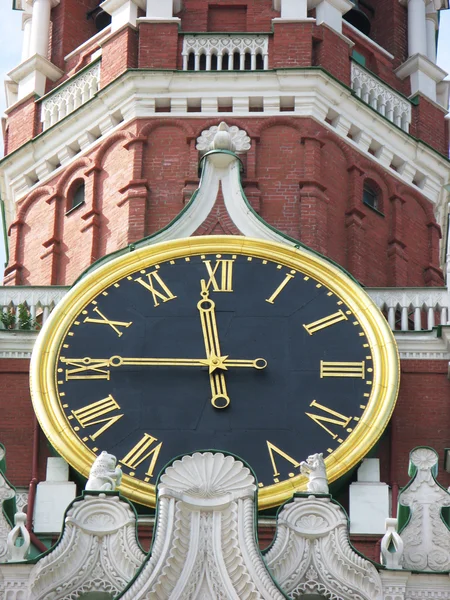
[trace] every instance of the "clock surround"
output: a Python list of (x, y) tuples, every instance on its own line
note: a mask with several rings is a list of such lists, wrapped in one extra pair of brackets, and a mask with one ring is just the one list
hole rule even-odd
[[(131, 440), (122, 456), (112, 448), (102, 446), (104, 437), (120, 430), (123, 439), (127, 437), (121, 428), (125, 421), (126, 388), (130, 393), (141, 373), (152, 373), (151, 378), (161, 379), (161, 373), (171, 371), (163, 382), (163, 388), (171, 378), (178, 381), (178, 389), (189, 395), (208, 394), (207, 404), (213, 419), (229, 420), (228, 430), (239, 440), (250, 439), (252, 423), (269, 410), (270, 423), (277, 421), (283, 401), (282, 371), (275, 368), (284, 346), (281, 342), (269, 356), (262, 352), (267, 336), (258, 334), (261, 324), (272, 319), (270, 310), (277, 310), (288, 298), (297, 297), (296, 285), (308, 286), (314, 291), (305, 306), (323, 308), (321, 313), (298, 322), (297, 337), (290, 341), (285, 360), (293, 362), (297, 340), (318, 344), (333, 332), (332, 348), (338, 348), (344, 331), (346, 348), (350, 337), (361, 338), (362, 353), (352, 356), (329, 356), (330, 348), (299, 350), (303, 363), (316, 359), (314, 380), (341, 390), (340, 395), (344, 397), (349, 389), (355, 391), (362, 411), (347, 422), (349, 411), (312, 393), (300, 399), (303, 422), (313, 438), (321, 435), (330, 441), (329, 445), (295, 454), (278, 440), (288, 439), (287, 433), (272, 441), (267, 434), (258, 450), (266, 468), (259, 493), (260, 509), (280, 504), (297, 491), (305, 489), (306, 477), (295, 473), (296, 464), (313, 451), (324, 451), (329, 480), (333, 481), (355, 466), (379, 438), (388, 422), (396, 400), (399, 372), (398, 357), (393, 336), (384, 318), (359, 285), (330, 261), (300, 248), (295, 249), (276, 243), (233, 236), (204, 236), (168, 242), (140, 249), (112, 260), (92, 271), (80, 280), (56, 308), (40, 334), (33, 355), (31, 369), (31, 390), (36, 413), (43, 429), (55, 449), (86, 478), (97, 453), (104, 449), (119, 454), (125, 473), (120, 490), (133, 501), (154, 506), (155, 500), (154, 482), (158, 471), (174, 455), (210, 447), (236, 453), (249, 462), (262, 477), (256, 461), (232, 443), (225, 448), (216, 442), (223, 438), (211, 429), (210, 443), (191, 447), (171, 445), (172, 453), (164, 457), (161, 445), (168, 444), (151, 429)], [(128, 285), (148, 300), (148, 314), (140, 316), (158, 332), (158, 320), (182, 319), (179, 314), (161, 313), (161, 308), (174, 311), (190, 298), (184, 318), (191, 323), (178, 341), (196, 337), (195, 347), (184, 346), (175, 354), (167, 344), (164, 334), (157, 336), (157, 346), (145, 350), (144, 327), (134, 327), (140, 336), (138, 346), (146, 351), (126, 353), (124, 345), (95, 350), (89, 360), (109, 359), (109, 365), (81, 363), (81, 358), (87, 359), (86, 340), (92, 339), (89, 348), (110, 333), (116, 342), (122, 342), (133, 329), (131, 317), (111, 312), (97, 303)], [(250, 322), (260, 312), (260, 324), (256, 327), (231, 326), (225, 317), (234, 311), (231, 321), (238, 320), (231, 304), (234, 297), (242, 305), (249, 296), (252, 301), (244, 310)], [(243, 413), (233, 421), (232, 415), (239, 410), (242, 399), (262, 394), (266, 387), (271, 397), (262, 412), (256, 403), (246, 411), (247, 427), (236, 428), (236, 423), (242, 423)], [(106, 388), (87, 400), (92, 384), (109, 384), (122, 367), (124, 383), (118, 398)], [(148, 480), (136, 478), (136, 466), (142, 455), (146, 457)], [(222, 391), (222, 380), (230, 406), (214, 406), (214, 392)], [(267, 469), (281, 472), (280, 463), (290, 468), (276, 481), (268, 481)], [(307, 388), (305, 376), (295, 379), (296, 368), (290, 368), (296, 390)], [(81, 348), (74, 343), (83, 327), (89, 331)], [(288, 419), (277, 426), (280, 433), (293, 418), (292, 411), (286, 410)], [(158, 399), (158, 404), (165, 417), (164, 408), (170, 400), (169, 395)], [(276, 315), (287, 331), (292, 331), (286, 315)], [(100, 375), (103, 379), (79, 379), (92, 366), (91, 375)], [(142, 416), (141, 408), (135, 404), (134, 429)], [(328, 308), (318, 301), (322, 297), (335, 304), (335, 309)], [(246, 333), (256, 337), (254, 345), (245, 346)], [(274, 385), (270, 385), (271, 372), (281, 373)], [(187, 285), (189, 268), (195, 276), (191, 288)], [(221, 263), (228, 260), (233, 263), (231, 272)], [(286, 392), (297, 402), (298, 396), (288, 387)], [(248, 270), (238, 278), (239, 263)], [(94, 412), (95, 397), (103, 413)], [(177, 364), (176, 360), (191, 361), (191, 365)], [(249, 362), (261, 360), (258, 370)], [(155, 364), (165, 358), (173, 364)], [(133, 382), (129, 378), (129, 368), (134, 369)], [(267, 284), (257, 296), (257, 286)], [(202, 395), (201, 413), (207, 403)], [(298, 439), (304, 437), (304, 430), (298, 430)], [(138, 360), (148, 361), (146, 365), (136, 364)], [(135, 363), (124, 365), (123, 358)], [(295, 303), (284, 310), (294, 310)], [(238, 367), (236, 361), (248, 362)]]

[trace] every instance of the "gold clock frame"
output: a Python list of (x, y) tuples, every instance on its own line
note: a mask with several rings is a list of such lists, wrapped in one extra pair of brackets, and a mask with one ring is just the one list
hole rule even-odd
[[(325, 461), (329, 482), (336, 480), (359, 463), (380, 437), (388, 423), (396, 402), (399, 383), (399, 360), (395, 339), (384, 317), (364, 290), (339, 268), (325, 259), (310, 252), (269, 241), (237, 236), (202, 236), (164, 242), (136, 250), (112, 260), (89, 273), (76, 284), (56, 307), (40, 332), (32, 355), (30, 371), (30, 383), (33, 406), (42, 429), (55, 449), (66, 461), (87, 478), (95, 456), (73, 432), (63, 411), (56, 386), (56, 364), (62, 341), (76, 317), (86, 305), (107, 287), (136, 271), (165, 261), (197, 255), (214, 253), (247, 255), (276, 262), (315, 278), (326, 286), (348, 305), (360, 323), (366, 335), (372, 352), (374, 372), (371, 394), (363, 415), (352, 433)], [(291, 497), (294, 492), (305, 490), (307, 480), (304, 475), (297, 475), (291, 479), (259, 489), (258, 500), (259, 510), (279, 505)], [(120, 490), (124, 495), (140, 504), (154, 506), (156, 502), (155, 487), (124, 474)]]

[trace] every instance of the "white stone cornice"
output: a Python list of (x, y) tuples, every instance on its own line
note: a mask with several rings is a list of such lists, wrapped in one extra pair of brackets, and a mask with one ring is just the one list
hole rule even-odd
[[(426, 145), (409, 136), (354, 96), (350, 91), (320, 69), (289, 69), (263, 72), (207, 72), (129, 71), (99, 92), (91, 101), (39, 136), (2, 160), (0, 177), (1, 195), (5, 202), (8, 226), (15, 217), (15, 203), (34, 189), (30, 182), (36, 179), (35, 171), (40, 164), (48, 165), (36, 186), (41, 185), (63, 170), (82, 155), (77, 153), (53, 171), (51, 165), (60, 163), (55, 158), (67, 147), (76, 148), (82, 132), (92, 132), (94, 141), (83, 149), (84, 155), (103, 141), (109, 134), (135, 119), (154, 117), (169, 119), (173, 118), (196, 119), (204, 117), (203, 111), (155, 113), (159, 100), (202, 99), (204, 105), (213, 100), (215, 107), (220, 98), (229, 97), (231, 85), (234, 91), (233, 117), (260, 118), (264, 116), (293, 116), (313, 118), (324, 127), (333, 131), (368, 160), (383, 165), (383, 148), (406, 166), (401, 172), (385, 167), (391, 176), (418, 190), (435, 205), (435, 211), (441, 228), (445, 226), (447, 195), (443, 187), (450, 182), (449, 162)], [(99, 138), (97, 124), (106, 114), (122, 121)], [(261, 113), (249, 112), (248, 97), (260, 97), (263, 108)], [(338, 116), (351, 123), (352, 139), (336, 126), (339, 121)], [(281, 112), (271, 101), (277, 96), (282, 106), (288, 101), (293, 110)], [(216, 109), (208, 112), (208, 118), (223, 119), (223, 113)], [(416, 184), (410, 176), (412, 172), (417, 174)]]
[(20, 64), (9, 72), (8, 75), (14, 82), (19, 83), (34, 71), (37, 70), (53, 81), (56, 81), (64, 75), (63, 71), (41, 55), (35, 54)]

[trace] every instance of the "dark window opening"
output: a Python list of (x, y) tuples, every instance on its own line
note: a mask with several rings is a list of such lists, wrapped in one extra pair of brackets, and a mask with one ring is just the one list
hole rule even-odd
[(229, 68), (229, 55), (226, 53), (225, 53), (222, 58), (222, 70), (228, 70)]
[(245, 55), (245, 59), (244, 66), (245, 70), (251, 70), (251, 54), (250, 52), (246, 52)]
[(363, 190), (363, 203), (377, 210), (380, 210), (379, 193), (375, 187), (369, 183), (365, 183)]
[(200, 57), (199, 66), (200, 70), (205, 71), (206, 69), (206, 56), (205, 54), (201, 54)]
[(218, 67), (218, 59), (216, 54), (212, 54), (211, 59), (211, 70), (212, 70), (216, 71)]
[(188, 57), (188, 70), (190, 71), (194, 71), (195, 69), (195, 54), (191, 52)]
[(263, 58), (261, 54), (257, 54), (256, 57), (256, 69), (259, 70), (263, 70), (264, 68), (264, 62)]
[(233, 55), (233, 69), (235, 70), (239, 70), (240, 68), (240, 53), (237, 51), (235, 51)]
[(81, 205), (85, 202), (85, 181), (76, 181), (69, 190), (67, 201), (67, 212), (69, 212)]

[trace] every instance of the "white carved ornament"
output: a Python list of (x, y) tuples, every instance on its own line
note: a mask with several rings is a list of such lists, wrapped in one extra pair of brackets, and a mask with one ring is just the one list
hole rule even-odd
[(351, 70), (351, 85), (357, 96), (370, 105), (381, 114), (408, 133), (412, 116), (411, 103), (356, 62), (352, 61)]
[(30, 576), (30, 594), (27, 600), (74, 600), (90, 592), (106, 592), (114, 596), (120, 593), (132, 578), (146, 557), (136, 540), (135, 515), (129, 504), (119, 499), (118, 495), (92, 495), (86, 494), (83, 500), (75, 502), (67, 513), (61, 539), (51, 552), (43, 557), (36, 565)]
[(374, 566), (355, 552), (350, 545), (347, 518), (342, 509), (327, 498), (318, 498), (301, 496), (288, 503), (279, 514), (275, 542), (266, 555), (266, 562), (276, 581), (289, 597), (295, 599), (310, 594), (321, 595), (332, 600), (382, 600), (381, 580)]
[(400, 534), (404, 547), (402, 563), (403, 568), (418, 571), (450, 571), (450, 531), (441, 518), (442, 508), (450, 506), (450, 493), (443, 489), (435, 480), (432, 473), (438, 462), (438, 455), (432, 448), (420, 447), (411, 452), (410, 459), (417, 471), (412, 481), (399, 496), (399, 504), (410, 508), (411, 514), (410, 520)]
[[(236, 52), (239, 54), (239, 70), (256, 70), (256, 56), (260, 55), (263, 60), (264, 69), (268, 69), (268, 36), (255, 34), (247, 34), (240, 36), (235, 34), (229, 35), (200, 34), (195, 36), (189, 35), (184, 36), (182, 53), (183, 59), (183, 70), (188, 70), (188, 63), (189, 55), (193, 54), (195, 58), (194, 66), (193, 70), (200, 71), (200, 63), (199, 56), (205, 55), (205, 66), (201, 69), (208, 71), (213, 69), (211, 61), (213, 54), (217, 59), (217, 67), (212, 70), (234, 69), (233, 59)], [(223, 55), (228, 55), (228, 64), (225, 66), (222, 61)], [(249, 54), (250, 61), (246, 66), (245, 59), (245, 54)]]
[(62, 86), (60, 90), (50, 95), (42, 101), (41, 116), (44, 126), (44, 130), (53, 125), (85, 103), (93, 97), (97, 92), (99, 88), (100, 78), (100, 63), (98, 62), (91, 67), (74, 76), (71, 80)]
[[(11, 530), (11, 526), (4, 515), (3, 510), (3, 502), (14, 497), (15, 495), (15, 490), (11, 487), (1, 471), (0, 472), (0, 562), (5, 561), (7, 554), (7, 538)], [(0, 444), (0, 462), (5, 458), (5, 450)]]
[[(217, 126), (213, 126), (206, 130), (202, 131), (201, 135), (197, 139), (196, 149), (203, 152), (214, 149), (226, 149), (235, 151), (237, 153), (242, 153), (248, 151), (251, 146), (251, 140), (245, 130), (241, 130), (236, 126), (228, 126), (224, 121)], [(225, 143), (225, 134), (223, 140), (220, 139), (221, 132), (228, 135)]]
[(140, 600), (154, 598), (180, 598), (192, 600), (264, 599), (281, 600), (284, 596), (275, 585), (266, 568), (256, 543), (255, 532), (255, 481), (249, 470), (239, 461), (219, 453), (197, 453), (175, 461), (161, 478), (159, 487), (158, 518), (151, 558), (140, 572), (132, 586), (121, 596), (122, 600)]

